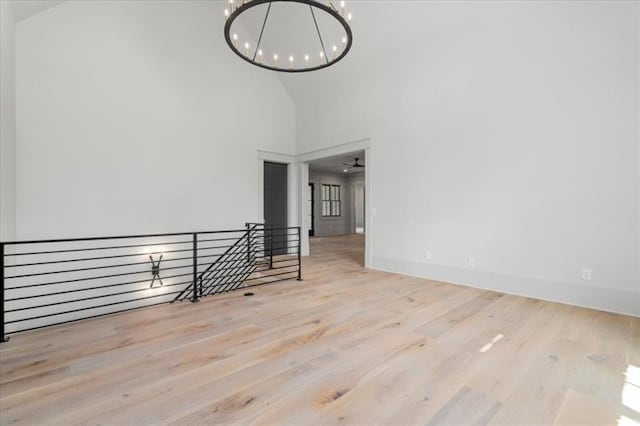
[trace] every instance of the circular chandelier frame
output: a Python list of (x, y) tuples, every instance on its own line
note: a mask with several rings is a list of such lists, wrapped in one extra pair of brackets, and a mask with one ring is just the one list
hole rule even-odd
[[(238, 6), (232, 10), (226, 20), (224, 28), (224, 36), (228, 45), (234, 53), (244, 60), (254, 65), (262, 68), (280, 72), (296, 73), (313, 71), (323, 69), (335, 64), (345, 57), (352, 47), (353, 39), (353, 35), (348, 21), (335, 7), (331, 1), (326, 4), (317, 0), (245, 0)], [(317, 65), (300, 68), (295, 68), (291, 66), (288, 68), (278, 66), (276, 62), (273, 66), (261, 61), (262, 57), (257, 60), (256, 59), (260, 50), (260, 44), (267, 21), (272, 3), (295, 3), (309, 5), (322, 50), (321, 54), (325, 62)], [(263, 4), (269, 4), (262, 26), (258, 42), (251, 55), (247, 48), (244, 53), (240, 51), (237, 45), (237, 40), (232, 39), (231, 28), (235, 20), (246, 11)], [(315, 15), (314, 8), (319, 9), (327, 13), (335, 19), (343, 28), (346, 34), (346, 41), (344, 49), (337, 56), (330, 58), (326, 49), (324, 43)]]

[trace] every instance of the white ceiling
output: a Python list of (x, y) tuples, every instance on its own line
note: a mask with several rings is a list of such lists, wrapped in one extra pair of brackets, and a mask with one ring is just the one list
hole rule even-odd
[[(468, 29), (469, 21), (477, 20), (478, 8), (504, 7), (493, 3), (468, 1), (382, 0), (347, 0), (347, 6), (353, 14), (352, 28), (353, 34), (353, 46), (348, 55), (340, 62), (328, 68), (308, 73), (292, 74), (278, 73), (279, 77), (296, 103), (311, 102), (319, 94), (318, 90), (343, 90), (348, 82), (363, 78), (382, 65), (386, 68), (392, 67), (402, 58), (408, 56), (429, 57), (434, 47), (446, 40), (450, 42), (469, 36)], [(398, 68), (397, 73), (400, 79), (403, 73), (419, 71)]]
[[(282, 73), (277, 73), (296, 102), (308, 88), (317, 88), (317, 84), (329, 84), (336, 79), (356, 78), (380, 61), (393, 61), (393, 56), (420, 53), (428, 44), (438, 37), (457, 34), (455, 26), (464, 25), (464, 14), (473, 14), (474, 2), (433, 2), (422, 0), (346, 0), (346, 10), (352, 13), (353, 17), (351, 24), (354, 40), (351, 52), (338, 64), (323, 70), (293, 75)], [(274, 3), (269, 16), (269, 23), (264, 35), (265, 54), (272, 60), (272, 50), (281, 50), (279, 57), (286, 62), (289, 55), (294, 55), (297, 61), (303, 61), (304, 54), (308, 52), (313, 60), (318, 60), (320, 48), (314, 24), (308, 8), (297, 4)], [(233, 29), (238, 35), (241, 49), (247, 39), (254, 48), (267, 5), (260, 5), (247, 12)], [(64, 2), (64, 0), (0, 0), (10, 1), (16, 20), (20, 21)], [(319, 11), (316, 15), (328, 53), (334, 44), (340, 49), (343, 31), (327, 13)], [(220, 6), (220, 15), (211, 18), (220, 20), (227, 1), (217, 0)], [(460, 13), (443, 16), (441, 10), (452, 11), (456, 9)], [(88, 0), (67, 0), (72, 1), (92, 1)]]
[[(313, 100), (327, 91), (342, 90), (349, 81), (362, 78), (381, 64), (393, 65), (395, 58), (408, 55), (428, 55), (434, 45), (445, 39), (450, 41), (469, 33), (465, 29), (477, 13), (479, 8), (498, 7), (492, 3), (467, 1), (385, 0), (346, 0), (347, 10), (353, 14), (351, 26), (353, 33), (353, 46), (348, 55), (340, 62), (328, 68), (308, 73), (291, 74), (287, 73), (276, 73), (295, 102), (300, 105)], [(275, 30), (265, 35), (264, 43), (269, 45), (268, 49), (279, 49), (280, 60), (287, 62), (289, 54), (294, 54), (297, 61), (302, 61), (304, 52), (316, 50), (315, 58), (319, 52), (318, 41), (313, 32), (315, 28), (308, 9), (301, 7), (288, 7), (282, 3), (272, 7), (270, 19)], [(244, 44), (244, 40), (250, 40), (253, 47), (264, 16), (264, 6), (254, 8), (253, 14), (248, 14), (237, 27), (240, 49)], [(21, 20), (59, 4), (62, 0), (11, 0), (17, 20)], [(341, 44), (341, 33), (331, 32), (331, 19), (323, 12), (316, 15), (325, 35), (327, 45)], [(211, 18), (220, 19), (227, 2), (218, 0), (220, 15)], [(398, 70), (399, 75), (412, 70)], [(265, 53), (272, 61), (272, 53)], [(287, 49), (279, 46), (293, 46)], [(92, 1), (88, 0), (67, 0), (72, 1)]]
[[(16, 22), (18, 22), (38, 13), (62, 3), (65, 0), (8, 0), (10, 2)], [(7, 0), (1, 0), (6, 2)]]
[[(309, 162), (310, 170), (344, 174), (354, 174), (364, 173), (365, 168), (351, 168), (344, 165), (345, 163), (349, 164), (353, 164), (356, 157), (359, 158), (359, 164), (366, 165), (364, 151), (360, 151), (333, 157), (325, 158)], [(347, 169), (346, 173), (343, 170)]]

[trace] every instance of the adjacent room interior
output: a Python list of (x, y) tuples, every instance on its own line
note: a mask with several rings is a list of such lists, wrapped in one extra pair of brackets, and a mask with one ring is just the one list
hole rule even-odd
[(639, 1), (41, 0), (0, 0), (0, 424), (49, 425), (92, 424), (215, 424), (640, 425), (640, 5)]
[(310, 254), (321, 253), (339, 253), (352, 258), (363, 267), (366, 232), (365, 223), (365, 150), (361, 150), (341, 155), (323, 158), (308, 162), (309, 171), (308, 202), (308, 211), (307, 218)]

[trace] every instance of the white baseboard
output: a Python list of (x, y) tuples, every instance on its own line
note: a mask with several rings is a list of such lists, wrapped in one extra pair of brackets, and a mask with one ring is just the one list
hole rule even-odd
[(378, 257), (374, 256), (372, 260), (372, 269), (396, 273), (488, 290), (549, 301), (640, 317), (640, 292), (636, 293), (630, 291), (590, 286), (579, 284), (507, 275), (477, 270), (450, 267), (438, 265)]

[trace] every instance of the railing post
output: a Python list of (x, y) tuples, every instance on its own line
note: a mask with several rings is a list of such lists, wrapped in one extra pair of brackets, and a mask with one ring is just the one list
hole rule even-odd
[(269, 240), (269, 269), (273, 269), (273, 226), (269, 224), (269, 229), (270, 227), (268, 242)]
[(246, 222), (247, 234), (247, 265), (251, 264), (251, 224), (247, 223)]
[(4, 254), (5, 247), (5, 243), (0, 243), (0, 307), (1, 315), (0, 319), (1, 325), (1, 331), (0, 342), (6, 342), (9, 340), (5, 333), (5, 309), (4, 305), (5, 295), (5, 285), (4, 264), (5, 252)]
[(297, 280), (302, 282), (301, 267), (301, 227), (297, 227), (297, 237), (298, 235), (297, 248), (298, 272)]
[(199, 302), (198, 293), (199, 289), (198, 288), (198, 256), (198, 237), (197, 233), (193, 233), (193, 290), (193, 294), (191, 302)]

